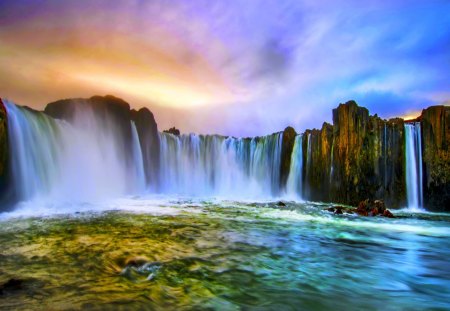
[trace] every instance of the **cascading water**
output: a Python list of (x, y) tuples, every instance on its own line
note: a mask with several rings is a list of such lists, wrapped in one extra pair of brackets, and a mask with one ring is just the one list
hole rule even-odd
[(387, 137), (387, 126), (388, 125), (384, 124), (384, 188), (387, 189), (387, 162), (388, 154)]
[(303, 135), (297, 135), (295, 138), (294, 145), (291, 157), (291, 161), (288, 179), (286, 188), (288, 197), (300, 199), (302, 198), (303, 190), (302, 176), (303, 168), (303, 146), (302, 148)]
[(15, 194), (19, 201), (24, 201), (36, 198), (50, 197), (55, 200), (83, 201), (101, 198), (108, 198), (136, 192), (144, 183), (142, 175), (142, 157), (137, 137), (133, 137), (133, 155), (136, 162), (130, 168), (125, 159), (123, 145), (117, 139), (116, 128), (108, 122), (101, 124), (90, 110), (81, 110), (76, 112), (73, 122), (69, 122), (53, 119), (43, 113), (37, 112), (5, 102), (8, 115), (8, 130), (11, 159), (11, 176)]
[(422, 153), (421, 130), (420, 123), (417, 122), (412, 124), (405, 124), (405, 137), (406, 167), (406, 175), (407, 197), (408, 208), (412, 210), (419, 210), (423, 208), (423, 184), (422, 161)]
[(132, 136), (133, 160), (135, 171), (136, 188), (138, 192), (144, 191), (146, 187), (146, 182), (144, 166), (143, 156), (140, 144), (139, 137), (135, 123), (131, 121)]
[(281, 145), (282, 135), (279, 133), (259, 138), (247, 139), (205, 135), (207, 136), (193, 134), (177, 136), (166, 133), (160, 133), (160, 144), (161, 160), (160, 167), (161, 193), (167, 193), (200, 196), (212, 196), (212, 195), (243, 198), (268, 197), (279, 195), (279, 189)]
[(13, 174), (12, 178), (15, 194), (20, 200), (27, 200), (39, 194), (45, 194), (50, 192), (53, 182), (57, 177), (58, 173), (56, 169), (60, 160), (57, 154), (58, 147), (59, 126), (53, 119), (46, 116), (21, 107), (16, 106), (10, 102), (5, 102), (5, 106), (8, 114), (8, 120), (9, 148), (11, 156), (11, 167)]

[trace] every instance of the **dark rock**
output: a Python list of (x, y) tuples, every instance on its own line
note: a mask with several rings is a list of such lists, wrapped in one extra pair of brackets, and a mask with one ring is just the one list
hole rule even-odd
[(423, 157), (424, 167), (424, 203), (426, 208), (430, 210), (450, 212), (450, 106), (433, 106), (423, 110), (421, 117)]
[(284, 202), (280, 201), (277, 203), (277, 206), (281, 207), (285, 207), (286, 205)]
[(375, 200), (374, 203), (374, 208), (377, 209), (378, 213), (383, 214), (386, 209), (386, 207), (383, 201), (381, 200)]
[(343, 207), (339, 206), (338, 205), (335, 209), (334, 213), (337, 214), (343, 214)]
[(375, 216), (379, 215), (379, 211), (377, 207), (375, 207), (371, 210), (370, 215), (371, 216)]
[(386, 209), (383, 213), (383, 216), (386, 217), (391, 218), (395, 218), (395, 217), (390, 211)]
[(303, 160), (304, 198), (315, 201), (332, 202), (355, 205), (365, 197), (382, 198), (392, 206), (397, 207), (404, 206), (406, 201), (406, 191), (404, 161), (404, 121), (400, 119), (382, 120), (377, 115), (371, 116), (366, 108), (359, 107), (354, 101), (350, 101), (333, 110), (333, 125), (324, 123), (321, 129), (306, 130), (303, 139)]
[(362, 216), (368, 216), (369, 214), (369, 199), (367, 199), (365, 200), (360, 202), (356, 210), (356, 213)]
[(17, 291), (18, 290), (22, 290), (24, 281), (20, 279), (11, 278), (5, 283), (0, 285), (0, 295), (4, 295), (5, 293)]
[(117, 141), (121, 150), (126, 150), (124, 162), (131, 164), (132, 160), (132, 143), (130, 107), (128, 103), (121, 99), (110, 95), (103, 96), (94, 96), (88, 99), (66, 99), (50, 103), (45, 107), (44, 112), (51, 117), (68, 121), (69, 123), (76, 122), (79, 112), (83, 118), (85, 112), (93, 113), (97, 123), (100, 127), (109, 128), (112, 123), (117, 131)]
[(7, 119), (7, 113), (5, 107), (0, 97), (0, 192), (6, 187), (7, 179), (7, 175), (8, 147)]
[(404, 205), (406, 198), (404, 171), (404, 131), (403, 120), (395, 119), (388, 121), (381, 120), (378, 116), (370, 116), (368, 110), (358, 106), (354, 101), (350, 101), (345, 104), (341, 104), (338, 108), (333, 110), (333, 140), (331, 153), (332, 157), (332, 176), (330, 175), (330, 201), (356, 205), (363, 197), (376, 197), (385, 199), (393, 206), (400, 206)]
[[(331, 179), (330, 177), (332, 145), (333, 141), (333, 126), (327, 123), (323, 123), (321, 130), (314, 129), (305, 131), (303, 138), (303, 143), (304, 159), (303, 157), (305, 182), (304, 197), (310, 200), (319, 201), (332, 202), (330, 195), (330, 185)], [(341, 204), (346, 202), (337, 202)], [(310, 145), (308, 148), (308, 141)]]
[(291, 161), (291, 157), (295, 142), (295, 138), (297, 134), (295, 130), (291, 127), (287, 127), (283, 132), (282, 137), (281, 157), (280, 168), (280, 188), (283, 189), (285, 188), (289, 173), (290, 169)]
[(175, 128), (176, 127), (173, 127), (168, 130), (164, 130), (163, 132), (172, 134), (176, 136), (179, 136), (180, 134), (180, 130)]
[(141, 266), (145, 264), (150, 261), (145, 257), (134, 257), (126, 260), (125, 265), (127, 266), (136, 267)]
[(152, 112), (146, 108), (142, 108), (137, 111), (133, 109), (130, 113), (131, 118), (135, 123), (139, 138), (142, 152), (147, 185), (155, 189), (159, 182), (160, 146), (159, 135), (156, 121)]

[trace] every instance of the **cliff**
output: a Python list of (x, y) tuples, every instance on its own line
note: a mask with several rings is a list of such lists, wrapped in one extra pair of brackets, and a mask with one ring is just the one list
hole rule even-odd
[(3, 192), (7, 185), (7, 174), (8, 170), (7, 168), (8, 158), (8, 146), (7, 123), (7, 116), (6, 109), (1, 99), (0, 100), (0, 192)]
[(424, 197), (425, 205), (428, 209), (444, 211), (450, 211), (450, 107), (446, 106), (434, 106), (423, 110), (421, 117), (423, 152), (424, 176)]
[(109, 127), (114, 126), (123, 137), (124, 148), (128, 148), (128, 145), (131, 140), (130, 115), (130, 105), (123, 100), (110, 95), (105, 96), (94, 96), (88, 99), (66, 99), (50, 103), (45, 107), (44, 112), (51, 117), (59, 119), (63, 119), (69, 122), (76, 122), (76, 121), (86, 117), (86, 115), (92, 114), (102, 126)]
[(157, 125), (154, 116), (147, 108), (143, 108), (138, 111), (134, 110), (130, 110), (130, 105), (125, 101), (119, 98), (109, 95), (105, 96), (96, 96), (86, 99), (66, 99), (50, 103), (45, 107), (44, 112), (54, 118), (63, 119), (69, 122), (76, 122), (78, 118), (84, 118), (86, 113), (92, 113), (96, 120), (102, 127), (116, 130), (121, 144), (123, 149), (127, 151), (125, 161), (130, 164), (132, 160), (132, 140), (131, 125), (130, 121), (134, 121), (136, 126), (143, 155), (144, 162), (144, 166), (146, 173), (146, 182), (153, 185), (157, 183), (159, 159), (159, 139)]
[(297, 134), (295, 130), (291, 127), (287, 127), (283, 132), (282, 140), (281, 159), (283, 159), (280, 164), (280, 181), (281, 189), (283, 190), (286, 184), (289, 174), (290, 167), (291, 163), (291, 155), (293, 150), (295, 138)]
[(131, 110), (131, 118), (135, 123), (139, 137), (142, 153), (144, 164), (145, 173), (147, 185), (155, 187), (159, 184), (159, 174), (160, 152), (160, 146), (158, 130), (156, 121), (152, 112), (146, 108), (142, 108), (139, 110)]
[[(321, 129), (306, 130), (302, 137), (302, 154), (303, 164), (300, 178), (302, 182), (302, 197), (307, 200), (339, 203), (357, 206), (360, 201), (367, 199), (383, 199), (389, 208), (406, 207), (406, 167), (405, 144), (405, 121), (399, 118), (384, 120), (375, 115), (370, 115), (367, 109), (359, 106), (352, 100), (333, 109), (333, 124), (323, 123)], [(159, 174), (161, 155), (158, 127), (153, 114), (146, 107), (139, 110), (130, 110), (130, 105), (123, 100), (112, 96), (96, 96), (86, 99), (66, 99), (48, 104), (43, 112), (54, 118), (63, 119), (69, 122), (76, 122), (77, 118), (84, 118), (86, 113), (95, 117), (101, 126), (115, 130), (118, 140), (126, 151), (124, 161), (132, 161), (132, 134), (131, 121), (135, 122), (143, 157), (146, 182), (153, 189), (157, 190), (160, 183)], [(414, 122), (421, 122), (422, 140), (424, 203), (428, 210), (450, 211), (450, 107), (434, 106), (423, 110), (422, 115)], [(291, 166), (291, 160), (297, 133), (292, 127), (287, 127), (282, 133), (282, 140), (280, 154), (279, 178), (271, 182), (276, 184), (274, 195), (285, 192)], [(0, 193), (7, 189), (8, 159), (7, 111), (0, 100)], [(271, 170), (279, 168), (272, 166)]]

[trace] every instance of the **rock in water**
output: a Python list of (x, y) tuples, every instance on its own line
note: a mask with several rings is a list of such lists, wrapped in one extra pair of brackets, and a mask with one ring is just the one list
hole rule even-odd
[(386, 209), (383, 213), (383, 216), (386, 217), (391, 218), (395, 218), (395, 217), (390, 211)]
[(7, 293), (16, 291), (22, 289), (24, 281), (20, 279), (11, 278), (5, 283), (1, 285), (0, 286), (0, 295), (3, 295)]

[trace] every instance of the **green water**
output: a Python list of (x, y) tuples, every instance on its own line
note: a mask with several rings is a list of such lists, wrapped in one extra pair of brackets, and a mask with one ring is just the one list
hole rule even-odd
[[(394, 219), (333, 215), (322, 210), (328, 205), (291, 203), (281, 209), (272, 203), (248, 204), (233, 202), (200, 202), (188, 201), (159, 204), (136, 199), (112, 204), (110, 209), (121, 209), (121, 204), (131, 206), (127, 211), (110, 211), (92, 212), (46, 217), (7, 215), (0, 220), (0, 285), (13, 278), (22, 280), (20, 288), (5, 289), (0, 297), (0, 309), (67, 310), (79, 309), (170, 310), (352, 310), (397, 310), (450, 309), (450, 215), (398, 213), (399, 218)], [(139, 207), (138, 212), (132, 212), (134, 205)]]

